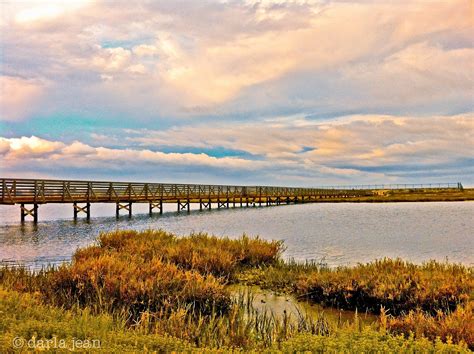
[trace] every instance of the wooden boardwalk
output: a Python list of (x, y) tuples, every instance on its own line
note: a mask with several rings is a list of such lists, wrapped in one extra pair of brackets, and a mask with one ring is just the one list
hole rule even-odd
[(213, 205), (218, 208), (271, 205), (314, 202), (320, 199), (331, 198), (347, 198), (373, 195), (373, 189), (341, 188), (302, 188), (259, 186), (206, 185), (198, 184), (132, 183), (126, 182), (86, 181), (66, 180), (1, 178), (0, 193), (1, 197), (0, 204), (13, 205), (20, 205), (22, 223), (28, 215), (38, 222), (38, 205), (49, 203), (71, 203), (73, 207), (73, 213), (75, 220), (79, 213), (84, 213), (89, 220), (92, 203), (115, 203), (117, 218), (121, 210), (125, 210), (131, 217), (133, 203), (148, 203), (150, 215), (156, 210), (159, 214), (163, 213), (163, 203), (176, 203), (178, 212), (183, 211), (190, 211), (190, 203), (199, 203), (199, 210), (211, 209)]

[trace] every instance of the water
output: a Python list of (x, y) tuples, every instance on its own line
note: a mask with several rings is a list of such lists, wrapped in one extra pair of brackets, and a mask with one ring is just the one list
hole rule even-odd
[(161, 228), (183, 236), (192, 232), (206, 232), (220, 236), (239, 237), (244, 233), (266, 239), (284, 240), (286, 247), (284, 257), (299, 260), (311, 260), (324, 261), (331, 266), (355, 264), (385, 257), (398, 257), (418, 263), (431, 259), (442, 261), (460, 262), (470, 266), (474, 265), (474, 202), (435, 202), (431, 203), (327, 203), (255, 208), (236, 208), (178, 214), (173, 211), (176, 205), (167, 205), (164, 214), (150, 217), (146, 214), (148, 206), (135, 204), (133, 219), (123, 216), (115, 220), (115, 205), (93, 204), (91, 208), (93, 218), (88, 222), (80, 218), (76, 223), (72, 219), (72, 205), (40, 205), (39, 212), (40, 221), (37, 226), (30, 222), (19, 224), (19, 206), (0, 206), (0, 259), (3, 263), (24, 264), (35, 269), (47, 264), (57, 264), (69, 260), (75, 249), (94, 243), (100, 232), (119, 229), (137, 229)]
[[(247, 294), (251, 294), (251, 307), (261, 313), (271, 314), (280, 320), (284, 318), (285, 313), (293, 319), (303, 318), (308, 315), (314, 319), (322, 316), (333, 324), (354, 323), (356, 311), (338, 309), (330, 307), (325, 307), (307, 300), (297, 300), (294, 296), (286, 294), (283, 295), (277, 294), (272, 291), (264, 290), (257, 286), (248, 286), (239, 284), (235, 284), (228, 287), (236, 300), (241, 296), (245, 298)], [(365, 312), (357, 314), (357, 319), (364, 324), (369, 325), (377, 322), (379, 316)]]

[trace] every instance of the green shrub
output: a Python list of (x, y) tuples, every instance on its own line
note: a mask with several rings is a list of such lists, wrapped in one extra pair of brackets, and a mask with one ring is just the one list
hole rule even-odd
[(379, 332), (369, 328), (366, 328), (360, 332), (349, 329), (343, 329), (338, 331), (333, 335), (327, 336), (300, 334), (280, 344), (279, 350), (287, 353), (291, 352), (322, 353), (468, 353), (470, 352), (465, 345), (457, 345), (449, 343), (444, 343), (439, 340), (433, 342), (425, 338), (415, 339), (413, 336), (406, 338), (402, 335), (396, 336)]
[(33, 350), (26, 342), (22, 348), (13, 348), (14, 338), (21, 338), (26, 341), (33, 340), (37, 343), (41, 343), (40, 340), (48, 340), (56, 337), (58, 341), (62, 339), (67, 343), (68, 349), (60, 350), (51, 346), (49, 352), (69, 352), (72, 346), (72, 341), (79, 340), (99, 341), (99, 347), (95, 346), (93, 351), (114, 352), (120, 353), (134, 351), (158, 351), (162, 352), (179, 351), (190, 351), (194, 346), (184, 341), (163, 334), (144, 334), (126, 327), (124, 318), (118, 318), (106, 313), (93, 315), (89, 309), (84, 309), (65, 310), (58, 307), (43, 304), (38, 295), (21, 293), (3, 290), (0, 286), (0, 352), (11, 352), (15, 349), (24, 352)]

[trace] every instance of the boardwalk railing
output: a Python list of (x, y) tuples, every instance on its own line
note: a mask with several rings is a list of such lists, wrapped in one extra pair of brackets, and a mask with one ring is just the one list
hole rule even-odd
[(92, 202), (117, 202), (121, 201), (142, 202), (161, 200), (166, 201), (175, 201), (179, 199), (197, 199), (248, 198), (311, 196), (328, 195), (367, 195), (367, 190), (343, 189), (303, 188), (256, 186), (204, 185), (190, 184), (172, 184), (113, 182), (58, 180), (14, 179), (2, 179), (0, 188), (1, 204), (34, 203), (42, 204), (47, 203)]
[(317, 187), (323, 189), (353, 189), (362, 190), (360, 189), (369, 190), (392, 190), (415, 189), (462, 189), (462, 184), (458, 182), (456, 183), (435, 183), (413, 184), (377, 184), (355, 185), (341, 185), (329, 186)]
[[(269, 186), (244, 186), (185, 184), (145, 183), (90, 181), (2, 178), (0, 188), (1, 204), (21, 204), (21, 219), (30, 214), (36, 222), (38, 205), (49, 203), (74, 203), (74, 218), (82, 211), (90, 218), (90, 203), (117, 203), (116, 213), (123, 209), (128, 211), (131, 216), (132, 203), (150, 203), (150, 214), (156, 207), (161, 214), (163, 210), (162, 203), (177, 203), (178, 211), (185, 210), (190, 210), (190, 203), (199, 203), (200, 209), (212, 207), (212, 203), (217, 203), (218, 208), (229, 207), (229, 203), (244, 205), (252, 205), (265, 203), (269, 205), (286, 203), (311, 202), (323, 198), (346, 198), (373, 195), (373, 190), (378, 188), (356, 188), (352, 186), (309, 188), (277, 187)], [(452, 184), (418, 185), (396, 185), (411, 188), (459, 188), (460, 184)], [(33, 209), (26, 208), (25, 204), (33, 204)], [(78, 203), (85, 203), (85, 206), (79, 206)]]

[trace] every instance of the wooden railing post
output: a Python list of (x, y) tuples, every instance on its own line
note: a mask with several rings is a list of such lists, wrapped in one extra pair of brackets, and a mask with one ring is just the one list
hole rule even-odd
[(113, 184), (111, 181), (109, 184), (108, 195), (109, 201), (113, 200), (112, 199)]

